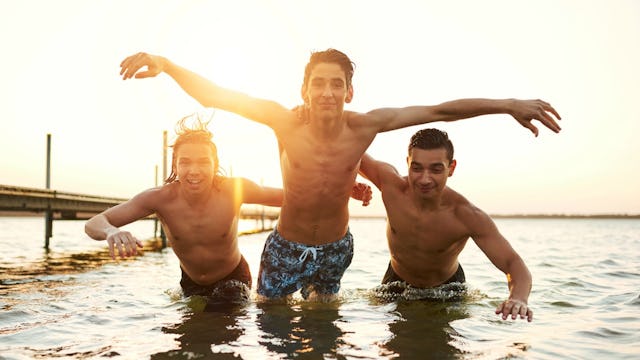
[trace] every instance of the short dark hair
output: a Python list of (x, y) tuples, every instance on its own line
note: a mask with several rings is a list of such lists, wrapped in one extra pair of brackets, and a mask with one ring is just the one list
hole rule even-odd
[(347, 89), (351, 87), (355, 64), (351, 61), (347, 55), (340, 51), (335, 49), (329, 48), (328, 50), (312, 52), (308, 63), (305, 68), (303, 83), (303, 87), (306, 88), (308, 84), (309, 78), (313, 67), (319, 63), (334, 63), (339, 65), (345, 73)]
[(444, 148), (447, 154), (447, 158), (451, 164), (454, 154), (454, 147), (446, 132), (433, 128), (418, 130), (411, 138), (408, 148), (409, 155), (413, 148), (417, 148), (426, 150)]
[[(217, 189), (222, 177), (219, 166), (219, 162), (216, 145), (212, 140), (213, 134), (207, 129), (208, 121), (202, 120), (200, 115), (196, 113), (182, 118), (176, 125), (176, 134), (178, 135), (174, 143), (171, 147), (173, 148), (171, 172), (167, 179), (163, 183), (168, 184), (177, 181), (177, 153), (180, 146), (184, 144), (203, 144), (209, 146), (212, 151), (214, 162), (214, 179), (213, 184)], [(191, 127), (186, 123), (190, 120), (192, 121)]]

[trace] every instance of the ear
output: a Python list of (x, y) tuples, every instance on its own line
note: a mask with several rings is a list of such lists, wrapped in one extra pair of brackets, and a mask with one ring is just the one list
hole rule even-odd
[(345, 100), (345, 103), (350, 103), (352, 101), (354, 92), (353, 87), (354, 86), (349, 86)]
[(453, 174), (457, 164), (457, 161), (454, 159), (453, 159), (450, 164), (449, 167), (449, 173), (448, 177), (451, 177)]

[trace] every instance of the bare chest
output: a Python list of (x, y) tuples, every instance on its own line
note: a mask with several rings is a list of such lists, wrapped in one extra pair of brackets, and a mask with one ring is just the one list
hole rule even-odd
[(160, 215), (170, 236), (173, 246), (186, 245), (192, 246), (197, 245), (212, 245), (231, 236), (235, 236), (235, 231), (237, 228), (237, 210), (233, 207), (233, 202), (225, 197), (217, 197), (216, 199), (208, 202), (206, 206), (198, 207), (192, 207), (182, 201), (167, 207)]
[(455, 249), (461, 250), (469, 237), (466, 227), (455, 218), (450, 212), (446, 211), (426, 214), (415, 210), (407, 209), (388, 213), (388, 237), (390, 247), (397, 251), (428, 253), (436, 254), (448, 253)]

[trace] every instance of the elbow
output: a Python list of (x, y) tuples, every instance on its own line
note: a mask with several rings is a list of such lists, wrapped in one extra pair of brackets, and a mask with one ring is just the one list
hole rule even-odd
[(103, 240), (100, 235), (100, 232), (96, 229), (94, 224), (96, 217), (93, 217), (86, 222), (84, 228), (85, 233), (91, 238), (95, 240)]
[(87, 235), (91, 238), (95, 240), (100, 240), (96, 238), (96, 234), (95, 233), (91, 227), (88, 222), (86, 224), (85, 222), (84, 230)]
[(91, 230), (87, 224), (85, 224), (84, 230), (86, 235), (87, 235), (91, 238), (95, 240), (94, 234), (93, 234)]

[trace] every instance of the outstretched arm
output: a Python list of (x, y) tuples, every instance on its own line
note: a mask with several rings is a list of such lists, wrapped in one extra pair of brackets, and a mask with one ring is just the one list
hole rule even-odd
[(267, 206), (279, 207), (282, 206), (283, 198), (283, 190), (279, 188), (266, 187), (259, 185), (252, 181), (245, 178), (230, 178), (233, 182), (234, 191), (236, 199), (235, 200), (238, 207), (242, 204), (257, 204)]
[(85, 223), (85, 231), (88, 236), (95, 240), (107, 240), (111, 257), (115, 260), (115, 249), (117, 248), (118, 253), (121, 258), (132, 256), (137, 254), (137, 248), (143, 248), (142, 243), (129, 232), (121, 230), (120, 227), (146, 217), (154, 212), (147, 208), (144, 204), (152, 189), (140, 194), (129, 200), (106, 210), (99, 214), (94, 216)]
[(560, 120), (560, 116), (550, 104), (541, 100), (529, 100), (507, 99), (502, 100), (492, 99), (459, 99), (432, 106), (414, 106), (402, 108), (385, 108), (374, 110), (368, 113), (374, 120), (371, 124), (379, 127), (377, 132), (383, 132), (410, 126), (439, 121), (452, 121), (492, 114), (509, 114), (524, 127), (528, 129), (537, 137), (539, 129), (531, 123), (534, 119), (558, 134), (561, 129), (556, 120)]
[(185, 92), (205, 107), (211, 107), (235, 113), (244, 117), (267, 125), (275, 129), (280, 124), (286, 124), (285, 120), (291, 120), (287, 117), (295, 118), (295, 113), (272, 101), (252, 97), (240, 92), (222, 87), (192, 71), (175, 64), (165, 57), (140, 52), (125, 58), (120, 65), (120, 74), (124, 80), (134, 78), (138, 79), (154, 77), (163, 72), (172, 77)]
[(522, 259), (511, 246), (507, 240), (501, 235), (492, 219), (486, 213), (475, 207), (471, 206), (461, 211), (461, 218), (469, 227), (472, 233), (472, 237), (478, 246), (498, 269), (506, 274), (509, 291), (509, 298), (500, 304), (496, 310), (496, 314), (501, 314), (505, 321), (509, 316), (515, 320), (518, 316), (531, 322), (534, 314), (528, 306), (528, 299), (532, 284), (532, 277), (526, 265)]

